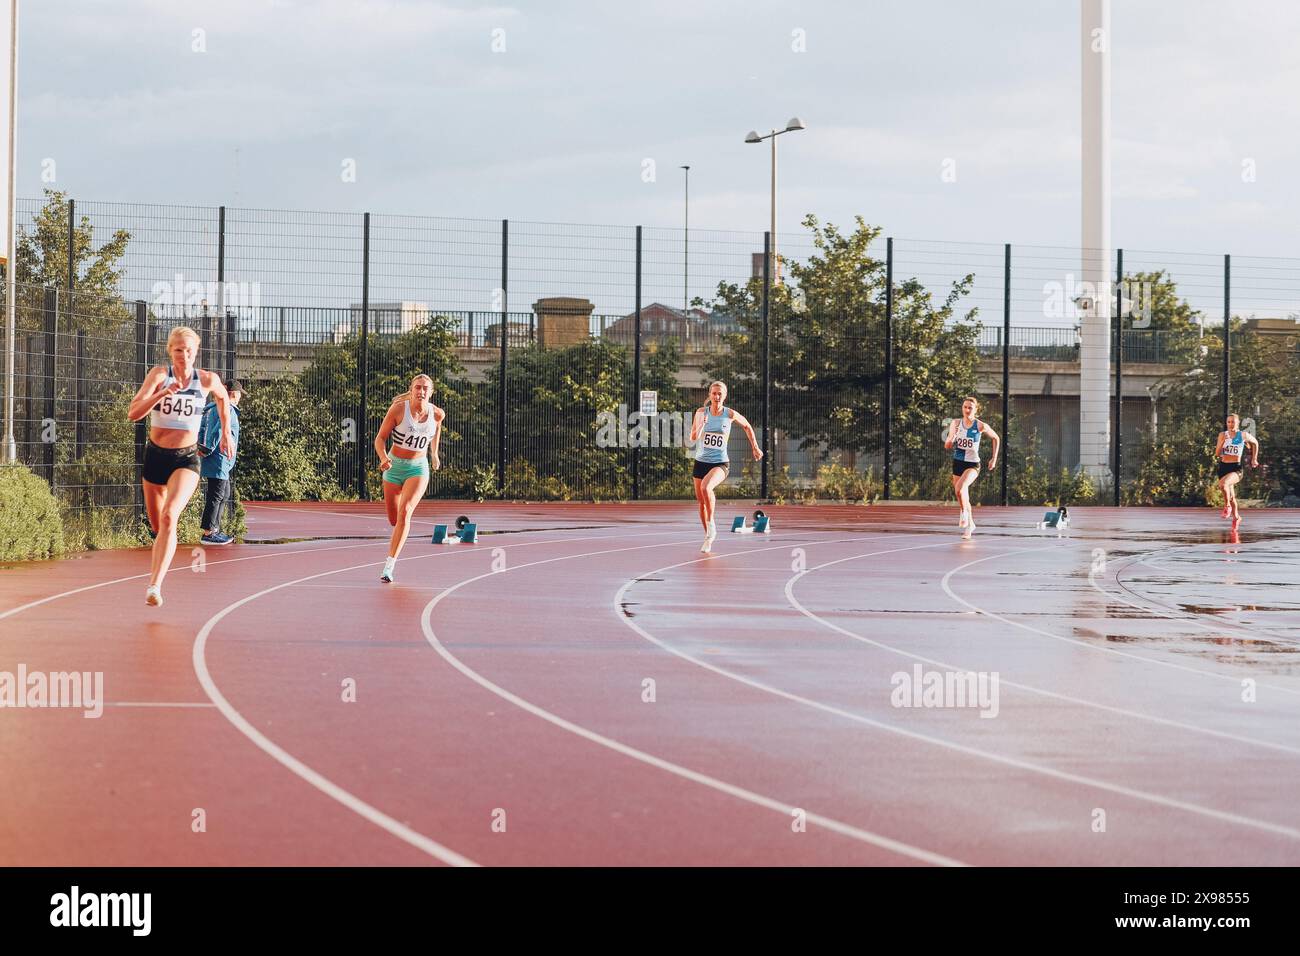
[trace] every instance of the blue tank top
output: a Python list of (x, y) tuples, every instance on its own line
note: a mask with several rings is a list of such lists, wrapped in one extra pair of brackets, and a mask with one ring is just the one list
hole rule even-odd
[(980, 422), (977, 418), (973, 425), (965, 429), (961, 428), (961, 419), (958, 419), (957, 433), (953, 445), (953, 458), (958, 461), (971, 462), (980, 462), (979, 450), (981, 438)]
[(732, 422), (730, 410), (723, 405), (720, 415), (712, 415), (709, 405), (705, 405), (706, 417), (696, 450), (695, 460), (710, 464), (721, 464), (729, 462), (727, 445)]

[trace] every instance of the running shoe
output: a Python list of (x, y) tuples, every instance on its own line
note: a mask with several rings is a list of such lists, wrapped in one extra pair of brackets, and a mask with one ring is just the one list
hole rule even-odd
[(215, 532), (201, 537), (201, 543), (206, 545), (217, 546), (228, 545), (234, 540), (232, 536), (219, 532)]
[(711, 546), (716, 537), (716, 527), (711, 521), (707, 527), (706, 533), (702, 545), (700, 549), (701, 553), (711, 553)]
[(146, 592), (146, 604), (150, 606), (158, 607), (162, 606), (163, 602), (159, 587), (155, 586), (148, 586)]
[(1230, 505), (1226, 503), (1222, 510), (1221, 515), (1222, 519), (1228, 519), (1230, 516)]
[(390, 558), (385, 563), (380, 580), (385, 583), (392, 583), (394, 577), (395, 561)]

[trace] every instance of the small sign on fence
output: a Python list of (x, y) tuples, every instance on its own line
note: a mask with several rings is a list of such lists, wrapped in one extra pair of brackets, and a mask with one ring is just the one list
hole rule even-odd
[(640, 393), (640, 414), (645, 417), (655, 417), (657, 414), (657, 391), (651, 390), (642, 390)]

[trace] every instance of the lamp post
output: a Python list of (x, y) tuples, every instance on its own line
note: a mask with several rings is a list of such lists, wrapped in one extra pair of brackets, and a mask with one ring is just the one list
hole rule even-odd
[(760, 136), (756, 131), (749, 132), (745, 138), (746, 143), (760, 143), (766, 139), (771, 139), (771, 201), (770, 224), (771, 240), (769, 253), (771, 274), (773, 283), (780, 283), (780, 274), (778, 269), (776, 199), (777, 167), (776, 137), (787, 132), (805, 129), (805, 124), (797, 116), (790, 119), (785, 128), (781, 130), (773, 130), (768, 134)]
[(19, 0), (13, 0), (9, 10), (9, 38), (8, 117), (6, 174), (8, 178), (4, 227), (6, 231), (4, 251), (6, 275), (5, 307), (6, 347), (5, 366), (3, 460), (9, 464), (17, 461), (14, 427), (15, 378), (15, 318), (18, 257), (15, 245), (17, 93), (18, 13)]
[(689, 310), (689, 176), (689, 165), (680, 166), (685, 172), (684, 217), (684, 287), (683, 310), (684, 316)]

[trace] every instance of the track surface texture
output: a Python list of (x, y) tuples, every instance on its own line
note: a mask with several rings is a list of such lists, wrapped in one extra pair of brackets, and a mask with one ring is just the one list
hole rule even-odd
[[(203, 552), (181, 545), (159, 609), (144, 605), (148, 550), (91, 553), (55, 562), (6, 565), (0, 573), (0, 673), (102, 672), (102, 717), (71, 707), (0, 708), (0, 865), (1297, 865), (1300, 853), (1300, 512), (1251, 510), (1235, 534), (1213, 509), (1075, 509), (1063, 535), (1035, 528), (1043, 509), (976, 508), (977, 531), (963, 541), (953, 507), (770, 507), (771, 534), (730, 535), (730, 519), (753, 508), (722, 501), (713, 553), (702, 555), (695, 507), (687, 503), (521, 505), (423, 501), (392, 585), (379, 582), (389, 528), (380, 504), (249, 504), (249, 541)], [(476, 545), (431, 546), (431, 529), (466, 512), (480, 524)]]

